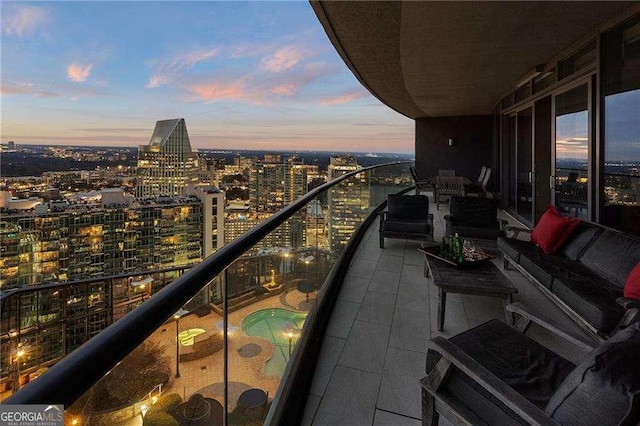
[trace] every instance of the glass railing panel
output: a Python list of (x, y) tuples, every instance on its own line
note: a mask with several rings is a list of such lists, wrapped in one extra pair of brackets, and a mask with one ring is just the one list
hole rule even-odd
[[(389, 166), (388, 170), (367, 170), (346, 179), (298, 208), (295, 213), (237, 259), (221, 274), (202, 284), (202, 289), (140, 345), (71, 406), (67, 408), (68, 419), (78, 419), (78, 424), (120, 424), (133, 421), (143, 424), (163, 424), (172, 418), (181, 424), (201, 420), (206, 424), (219, 424), (226, 413), (230, 424), (262, 424), (296, 354), (297, 345), (306, 331), (305, 322), (317, 308), (318, 295), (349, 240), (372, 211), (391, 194), (412, 187), (408, 164)], [(114, 322), (156, 293), (163, 286), (181, 275), (181, 271), (158, 272), (150, 271), (146, 274), (110, 280), (108, 285), (103, 283), (79, 284), (65, 289), (63, 303), (80, 299), (87, 310), (91, 304), (100, 307), (113, 296), (111, 311), (85, 312), (82, 317), (66, 319), (65, 353), (76, 348), (107, 325), (111, 314)], [(48, 343), (51, 354), (60, 350), (52, 344), (53, 339), (43, 335), (39, 341)]]

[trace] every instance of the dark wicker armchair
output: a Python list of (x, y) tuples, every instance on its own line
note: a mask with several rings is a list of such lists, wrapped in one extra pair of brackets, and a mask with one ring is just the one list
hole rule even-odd
[(380, 248), (384, 248), (385, 238), (409, 239), (414, 240), (433, 241), (433, 215), (429, 213), (429, 198), (424, 195), (389, 195), (387, 202), (387, 210), (381, 213), (380, 218)]
[(640, 323), (635, 323), (620, 331), (609, 340), (598, 345), (585, 343), (566, 334), (544, 321), (532, 320), (567, 338), (584, 349), (593, 348), (582, 362), (576, 365), (524, 335), (520, 330), (524, 330), (530, 318), (523, 317), (522, 327), (512, 328), (497, 320), (490, 321), (449, 339), (438, 337), (432, 338), (427, 356), (427, 376), (421, 380), (423, 391), (423, 425), (436, 425), (441, 415), (454, 424), (519, 425), (558, 425), (593, 426), (639, 424), (640, 418), (640, 363), (636, 362), (640, 354)]
[(450, 215), (445, 215), (446, 227), (446, 235), (451, 235), (457, 233), (462, 237), (471, 239), (490, 240), (495, 241), (499, 236), (503, 236), (507, 221), (502, 219), (497, 219), (497, 200), (488, 198), (468, 197), (452, 196), (450, 203)]

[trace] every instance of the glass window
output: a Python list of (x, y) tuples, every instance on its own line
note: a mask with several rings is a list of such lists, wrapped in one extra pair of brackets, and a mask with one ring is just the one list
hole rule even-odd
[(555, 204), (559, 210), (567, 214), (584, 219), (588, 219), (588, 180), (589, 136), (588, 85), (584, 84), (555, 97), (556, 125), (555, 155), (556, 161)]
[(596, 41), (594, 40), (569, 57), (559, 62), (558, 69), (558, 79), (561, 80), (581, 70), (591, 66), (595, 66), (596, 54)]
[(640, 236), (640, 17), (609, 32), (604, 35), (604, 55), (603, 74), (605, 127), (604, 132), (604, 185), (602, 222), (607, 225)]

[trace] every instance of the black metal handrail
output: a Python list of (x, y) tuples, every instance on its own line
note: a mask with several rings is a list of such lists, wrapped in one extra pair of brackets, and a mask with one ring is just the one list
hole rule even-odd
[(144, 303), (104, 330), (51, 368), (44, 374), (5, 400), (6, 404), (61, 404), (69, 406), (171, 317), (177, 311), (200, 291), (205, 285), (222, 272), (238, 258), (317, 196), (346, 179), (369, 170), (396, 165), (413, 163), (409, 161), (403, 161), (365, 167), (341, 176), (314, 189), (273, 215), (262, 223), (223, 247), (199, 264), (194, 266), (180, 277), (154, 295)]

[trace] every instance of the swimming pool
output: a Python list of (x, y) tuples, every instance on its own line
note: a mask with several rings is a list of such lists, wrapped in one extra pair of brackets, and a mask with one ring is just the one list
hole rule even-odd
[[(289, 341), (283, 330), (287, 323), (293, 324), (298, 330), (302, 329), (307, 313), (293, 311), (281, 308), (271, 308), (269, 309), (263, 309), (252, 313), (245, 317), (242, 322), (242, 328), (245, 333), (250, 336), (257, 336), (265, 339), (274, 345), (274, 353), (271, 359), (267, 361), (264, 371), (265, 375), (281, 377), (283, 374), (287, 363), (289, 359)], [(294, 337), (293, 344), (295, 345), (296, 341), (296, 337)]]

